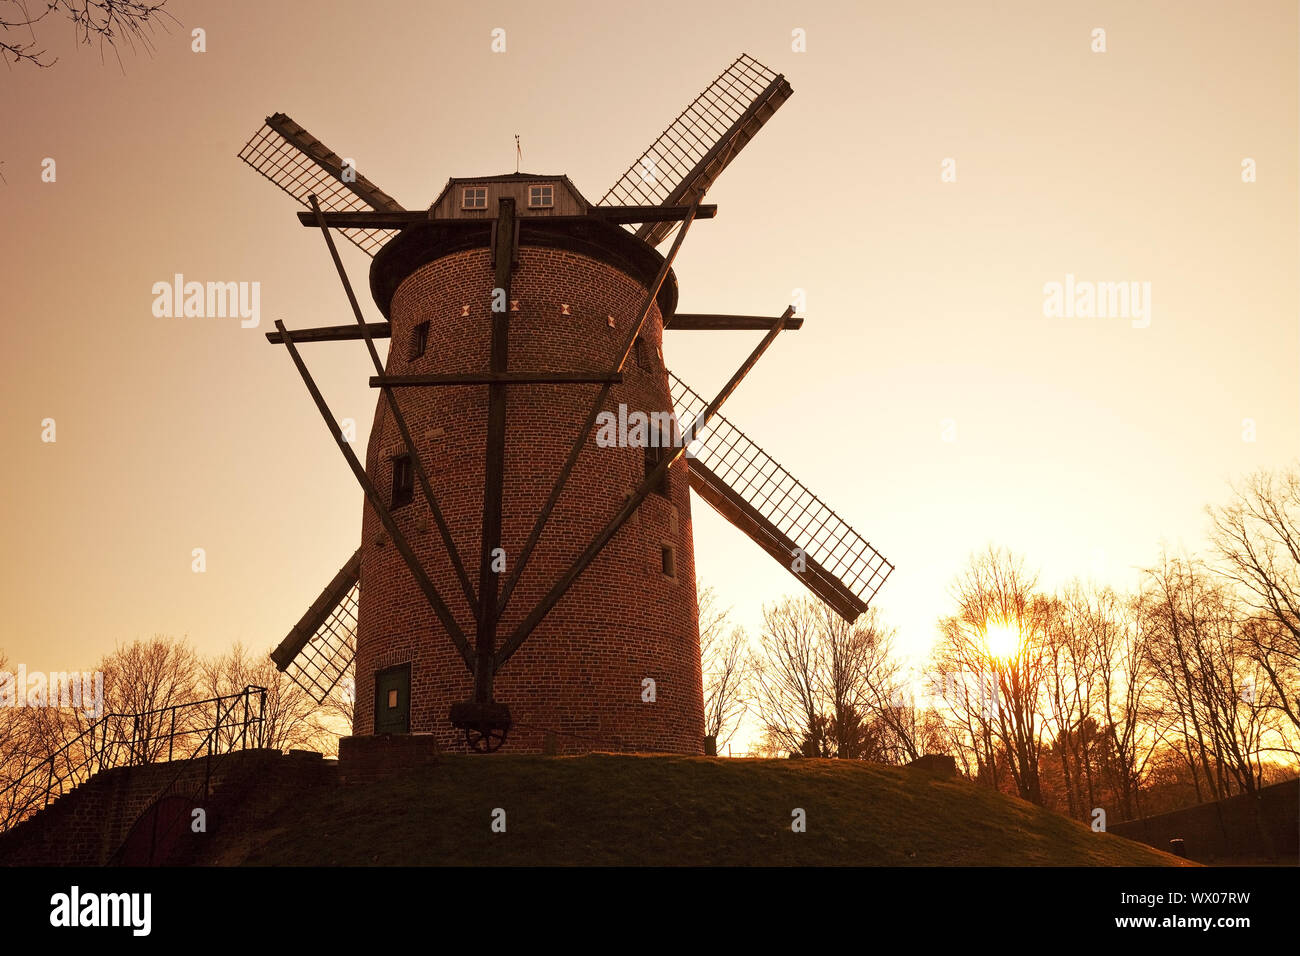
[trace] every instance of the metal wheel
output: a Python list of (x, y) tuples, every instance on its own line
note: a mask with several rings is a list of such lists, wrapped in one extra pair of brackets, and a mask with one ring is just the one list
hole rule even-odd
[(504, 743), (507, 737), (508, 729), (503, 727), (482, 726), (464, 729), (466, 742), (471, 749), (480, 753), (491, 753), (497, 751)]

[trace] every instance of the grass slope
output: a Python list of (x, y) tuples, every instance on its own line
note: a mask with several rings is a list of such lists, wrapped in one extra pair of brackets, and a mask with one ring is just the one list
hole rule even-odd
[[(965, 782), (892, 767), (836, 760), (769, 760), (595, 754), (578, 757), (506, 756), (448, 756), (438, 765), (363, 784), (316, 789), (254, 831), (223, 840), (211, 862), (271, 865), (609, 865), (1181, 865), (1187, 861), (1112, 835), (1098, 833), (1046, 810)], [(507, 812), (507, 833), (491, 833), (490, 816), (498, 806)], [(798, 806), (807, 812), (807, 833), (791, 832), (791, 811)]]

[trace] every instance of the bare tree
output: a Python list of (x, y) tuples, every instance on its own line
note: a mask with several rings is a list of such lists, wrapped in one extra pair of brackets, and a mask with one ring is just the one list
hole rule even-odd
[(1257, 789), (1262, 778), (1261, 742), (1266, 726), (1263, 716), (1274, 700), (1260, 701), (1258, 680), (1242, 634), (1245, 622), (1236, 603), (1236, 596), (1212, 578), (1210, 570), (1197, 560), (1163, 558), (1160, 565), (1146, 572), (1151, 595), (1146, 604), (1151, 657), (1168, 704), (1177, 711), (1179, 737), (1170, 742), (1189, 767), (1198, 798), (1223, 799), (1235, 789), (1247, 793)]
[(944, 731), (949, 751), (961, 766), (963, 774), (994, 789), (1000, 789), (1000, 770), (992, 723), (993, 683), (982, 663), (983, 654), (975, 643), (965, 640), (950, 617), (939, 622), (940, 640), (934, 649), (933, 672), (933, 690), (940, 701), (940, 711), (944, 719)]
[(1242, 587), (1244, 600), (1264, 621), (1243, 629), (1242, 636), (1249, 654), (1257, 661), (1273, 691), (1270, 707), (1277, 708), (1295, 730), (1300, 730), (1300, 471), (1293, 467), (1281, 473), (1259, 472), (1249, 478), (1243, 487), (1233, 489), (1234, 498), (1227, 506), (1209, 509), (1213, 524), (1212, 537), (1229, 576)]
[(105, 712), (134, 716), (132, 736), (138, 743), (137, 762), (148, 763), (164, 758), (186, 744), (189, 732), (199, 730), (186, 722), (174, 728), (172, 720), (182, 706), (201, 699), (197, 654), (186, 641), (156, 635), (148, 640), (137, 640), (119, 647), (103, 659), (98, 669), (104, 673)]
[[(33, 724), (34, 710), (24, 706), (0, 706), (0, 830), (6, 829), (27, 813), (37, 784), (45, 782), (43, 777), (38, 781), (28, 780), (28, 785), (20, 787), (19, 782), (47, 756)], [(26, 695), (26, 688), (19, 686), (10, 671), (7, 656), (0, 650), (0, 671), (14, 681), (15, 704), (19, 695)]]
[(747, 634), (742, 627), (734, 627), (727, 634), (710, 642), (707, 651), (702, 647), (704, 658), (704, 691), (705, 734), (714, 737), (718, 748), (724, 747), (734, 736), (748, 708), (749, 659)]
[(886, 736), (881, 718), (897, 689), (892, 685), (899, 667), (890, 654), (893, 632), (882, 626), (876, 608), (869, 608), (851, 624), (824, 603), (817, 606), (820, 623), (820, 666), (818, 670), (821, 694), (827, 705), (828, 724), (834, 756), (884, 762), (887, 755)]
[(731, 609), (721, 607), (716, 589), (711, 586), (707, 586), (697, 578), (697, 600), (699, 627), (702, 648), (715, 640), (727, 630)]
[[(200, 667), (204, 687), (208, 696), (221, 697), (240, 693), (250, 686), (265, 688), (265, 702), (262, 714), (261, 738), (263, 747), (277, 750), (300, 749), (318, 749), (329, 746), (331, 735), (323, 723), (321, 710), (309, 694), (276, 668), (275, 664), (265, 655), (251, 656), (241, 643), (236, 643), (228, 653), (205, 660)], [(228, 729), (223, 730), (225, 747), (233, 746), (243, 712), (236, 714)]]
[(700, 630), (700, 642), (704, 697), (705, 736), (713, 736), (719, 751), (734, 736), (748, 708), (750, 673), (750, 659), (747, 635), (742, 627), (729, 627), (730, 609), (720, 609), (715, 589), (697, 583)]
[(355, 677), (350, 673), (343, 677), (327, 695), (321, 706), (325, 725), (333, 727), (337, 735), (344, 736), (353, 733), (355, 720)]
[(1075, 582), (1061, 595), (1040, 601), (1040, 613), (1044, 634), (1044, 669), (1045, 723), (1054, 741), (1054, 752), (1060, 764), (1068, 814), (1077, 819), (1085, 818), (1084, 810), (1097, 805), (1092, 770), (1097, 726), (1092, 718), (1094, 685), (1097, 670), (1093, 643), (1089, 640), (1090, 612), (1088, 596), (1082, 585)]
[(39, 67), (51, 67), (57, 59), (49, 60), (37, 34), (38, 28), (50, 27), (49, 18), (70, 20), (77, 43), (87, 44), (98, 43), (102, 57), (105, 46), (111, 49), (121, 62), (117, 44), (124, 41), (133, 51), (138, 43), (147, 50), (153, 50), (152, 36), (153, 26), (165, 17), (176, 20), (163, 10), (167, 0), (0, 0), (0, 54), (9, 64), (27, 62)]
[[(896, 754), (888, 720), (900, 694), (896, 684), (899, 670), (891, 655), (892, 632), (882, 626), (874, 609), (866, 611), (852, 625), (823, 603), (806, 598), (789, 598), (764, 608), (764, 624), (758, 655), (753, 665), (756, 708), (764, 729), (768, 750), (800, 755), (883, 761)], [(904, 731), (906, 722), (895, 717), (896, 728)]]
[[(944, 678), (949, 710), (969, 740), (969, 746), (976, 756), (979, 776), (997, 788), (1002, 764), (1006, 766), (1022, 799), (1042, 804), (1039, 765), (1045, 731), (1041, 697), (1045, 651), (1045, 609), (1034, 593), (1036, 578), (1025, 571), (1023, 561), (1004, 549), (989, 547), (985, 553), (974, 555), (952, 587), (958, 613), (940, 620), (940, 640), (935, 650), (937, 671)], [(1005, 643), (995, 638), (1006, 634)]]
[(1125, 819), (1132, 819), (1141, 814), (1141, 788), (1168, 719), (1163, 708), (1152, 702), (1152, 685), (1155, 678), (1145, 632), (1142, 625), (1145, 613), (1141, 597), (1123, 599), (1106, 589), (1095, 594), (1089, 608), (1089, 639), (1093, 647), (1097, 668), (1098, 715), (1107, 742), (1101, 751), (1103, 773)]
[(819, 750), (823, 726), (819, 695), (817, 631), (818, 617), (815, 604), (809, 600), (788, 598), (780, 603), (764, 607), (759, 651), (751, 664), (754, 677), (755, 703), (768, 748), (794, 754), (802, 754), (811, 740)]
[(913, 761), (927, 754), (948, 754), (961, 761), (967, 773), (970, 767), (958, 757), (945, 721), (933, 707), (918, 700), (910, 687), (906, 686), (900, 669), (895, 669), (891, 678), (881, 681), (883, 692), (878, 694), (874, 691), (872, 708), (881, 729), (881, 762), (900, 765)]

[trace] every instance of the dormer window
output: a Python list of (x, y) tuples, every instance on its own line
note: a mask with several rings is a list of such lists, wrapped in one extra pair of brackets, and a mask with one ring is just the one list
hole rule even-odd
[(548, 185), (534, 185), (529, 187), (529, 208), (552, 208), (554, 205), (554, 185), (546, 184)]
[(487, 187), (477, 186), (475, 187), (465, 187), (462, 191), (462, 209), (486, 210), (487, 206)]

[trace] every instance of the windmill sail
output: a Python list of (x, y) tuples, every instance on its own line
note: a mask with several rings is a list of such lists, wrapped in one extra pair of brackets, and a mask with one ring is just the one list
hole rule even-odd
[[(703, 196), (722, 171), (793, 92), (786, 79), (743, 53), (704, 90), (674, 121), (607, 192), (598, 205), (686, 205)], [(634, 233), (652, 246), (662, 241), (676, 226), (674, 222), (644, 223)]]
[[(862, 613), (894, 567), (865, 539), (720, 413), (712, 418), (706, 432), (690, 445), (689, 485), (715, 509), (800, 579), (815, 595), (851, 622)], [(670, 372), (669, 377), (676, 415), (686, 428), (705, 408), (708, 402)]]
[[(401, 205), (352, 168), (345, 169), (344, 160), (283, 113), (275, 113), (248, 141), (237, 156), (248, 165), (309, 209), (309, 195), (315, 194), (322, 210), (328, 212), (356, 212), (370, 209), (397, 212), (404, 211)], [(371, 256), (393, 235), (389, 230), (345, 228), (338, 231)]]
[(322, 704), (351, 668), (355, 657), (361, 552), (359, 548), (330, 582), (287, 636), (270, 654), (280, 671), (285, 672), (318, 702)]

